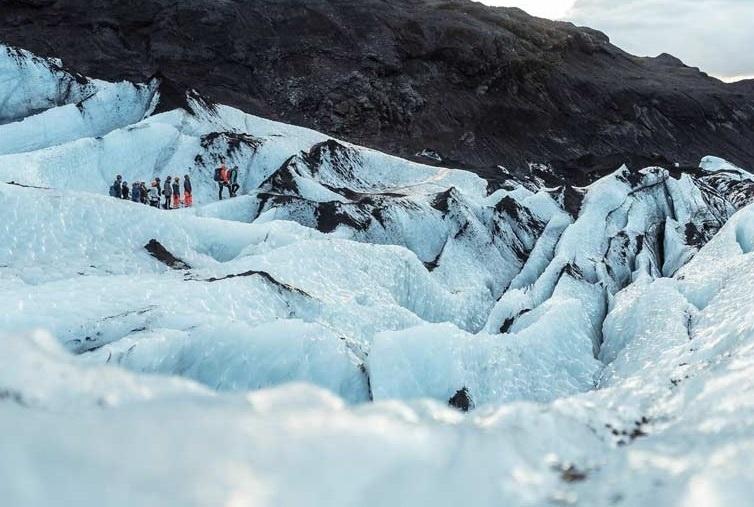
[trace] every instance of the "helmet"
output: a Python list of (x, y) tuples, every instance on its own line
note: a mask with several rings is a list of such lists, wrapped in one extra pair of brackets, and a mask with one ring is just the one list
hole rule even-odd
[(121, 180), (122, 178), (122, 176), (121, 175), (117, 175), (116, 178), (116, 180)]

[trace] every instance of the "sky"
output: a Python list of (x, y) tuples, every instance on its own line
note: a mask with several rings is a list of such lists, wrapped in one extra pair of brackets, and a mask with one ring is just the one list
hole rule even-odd
[(746, 77), (754, 77), (754, 0), (483, 0), (486, 4), (519, 7), (534, 15), (555, 19), (561, 19), (598, 29), (606, 33), (614, 44), (631, 53), (642, 56), (655, 56), (664, 52), (675, 55), (689, 65), (699, 67), (707, 73), (729, 81)]

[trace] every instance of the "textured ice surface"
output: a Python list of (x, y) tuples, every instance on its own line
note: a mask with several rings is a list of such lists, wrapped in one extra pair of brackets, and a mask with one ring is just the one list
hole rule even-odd
[[(636, 171), (624, 167), (585, 188), (547, 188), (536, 177), (511, 180), (495, 192), (472, 173), (416, 164), (188, 96), (189, 109), (150, 115), (159, 98), (157, 82), (137, 86), (91, 80), (65, 70), (61, 63), (0, 46), (0, 253), (0, 489), (3, 505), (194, 505), (198, 506), (377, 505), (750, 505), (754, 443), (754, 222), (753, 175), (718, 158), (706, 157), (698, 170), (675, 174), (655, 167)], [(106, 196), (116, 172), (129, 182), (190, 173), (197, 207), (167, 212)], [(221, 157), (239, 168), (240, 197), (219, 202), (212, 174)], [(144, 247), (153, 240), (182, 263), (161, 262)], [(447, 405), (461, 396), (473, 410), (467, 415)], [(566, 190), (578, 202), (565, 205)]]

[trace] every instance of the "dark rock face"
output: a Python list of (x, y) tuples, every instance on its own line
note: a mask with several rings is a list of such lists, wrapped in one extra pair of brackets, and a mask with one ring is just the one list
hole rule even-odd
[(461, 388), (448, 401), (449, 406), (453, 407), (463, 412), (467, 412), (475, 408), (475, 405), (469, 391), (466, 387)]
[(516, 9), (492, 8), (466, 0), (317, 0), (131, 0), (127, 2), (70, 0), (0, 0), (0, 41), (44, 55), (62, 57), (69, 66), (94, 78), (143, 80), (158, 73), (164, 80), (162, 109), (181, 106), (183, 89), (192, 88), (214, 100), (274, 119), (314, 128), (344, 139), (408, 157), (425, 150), (441, 154), (445, 164), (474, 168), (483, 176), (492, 176), (496, 163), (515, 168), (527, 161), (552, 163), (563, 171), (600, 171), (624, 162), (696, 163), (701, 156), (713, 153), (745, 166), (754, 163), (754, 87), (749, 83), (726, 85), (666, 55), (655, 58), (636, 58), (611, 45), (605, 35), (590, 29), (534, 18)]
[(187, 270), (192, 268), (182, 260), (176, 257), (169, 251), (158, 241), (152, 238), (144, 247), (151, 256), (171, 268), (177, 270)]

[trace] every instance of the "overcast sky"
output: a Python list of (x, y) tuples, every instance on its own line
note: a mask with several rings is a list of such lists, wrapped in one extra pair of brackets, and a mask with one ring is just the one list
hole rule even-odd
[(491, 5), (517, 6), (537, 16), (566, 20), (598, 29), (608, 34), (614, 44), (631, 53), (643, 56), (655, 56), (664, 52), (670, 53), (682, 59), (686, 64), (699, 67), (710, 74), (727, 79), (739, 77), (754, 77), (754, 0), (482, 0)]

